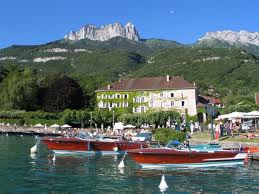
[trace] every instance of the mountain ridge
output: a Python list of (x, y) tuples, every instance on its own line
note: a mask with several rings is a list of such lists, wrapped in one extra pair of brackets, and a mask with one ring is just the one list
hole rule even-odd
[(66, 34), (64, 38), (68, 40), (79, 40), (89, 38), (87, 39), (93, 40), (106, 41), (112, 38), (117, 37), (122, 37), (127, 39), (132, 40), (138, 41), (140, 38), (139, 39), (139, 34), (136, 28), (133, 24), (129, 22), (124, 26), (123, 26), (118, 22), (113, 23), (115, 24), (109, 24), (102, 26), (98, 28), (94, 25), (87, 25), (83, 26), (80, 30), (76, 32), (72, 31), (67, 35)]

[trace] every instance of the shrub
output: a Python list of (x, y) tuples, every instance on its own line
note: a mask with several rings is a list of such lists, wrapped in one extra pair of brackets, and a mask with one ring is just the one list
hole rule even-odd
[(170, 128), (158, 128), (160, 129), (156, 129), (155, 134), (155, 140), (160, 142), (160, 143), (164, 145), (170, 141), (173, 140), (184, 141), (186, 137), (186, 133), (185, 133), (181, 131), (177, 131)]

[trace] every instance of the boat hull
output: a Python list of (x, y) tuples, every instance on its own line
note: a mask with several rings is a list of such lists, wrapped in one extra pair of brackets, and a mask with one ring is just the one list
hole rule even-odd
[(222, 166), (226, 166), (239, 164), (243, 164), (247, 154), (236, 151), (222, 150), (205, 152), (207, 151), (198, 152), (200, 151), (182, 151), (171, 149), (166, 149), (160, 148), (162, 149), (146, 149), (130, 150), (128, 153), (132, 158), (144, 168), (152, 168), (183, 167), (203, 167)]
[(143, 142), (118, 141), (104, 140), (85, 140), (74, 138), (44, 138), (42, 141), (48, 148), (49, 149), (58, 154), (95, 154), (110, 155), (114, 155), (123, 153), (128, 150), (132, 149), (145, 148), (147, 147), (147, 144)]

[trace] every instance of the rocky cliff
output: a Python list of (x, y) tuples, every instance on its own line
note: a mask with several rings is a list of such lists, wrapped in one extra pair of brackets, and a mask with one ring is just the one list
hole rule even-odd
[(210, 32), (209, 32), (204, 35), (206, 36), (204, 36), (197, 41), (200, 43), (202, 43), (208, 41), (221, 41), (226, 42), (233, 45), (236, 44), (248, 45), (252, 45), (259, 46), (259, 32), (252, 32), (242, 31), (238, 32), (227, 30), (224, 31)]
[(77, 40), (86, 39), (104, 41), (108, 40), (114, 37), (122, 37), (128, 39), (137, 41), (139, 40), (139, 36), (138, 32), (135, 27), (132, 23), (128, 23), (124, 26), (117, 22), (116, 23), (103, 26), (100, 28), (95, 27), (97, 26), (91, 25), (87, 25), (82, 28), (78, 31), (77, 32), (71, 31), (67, 36), (66, 34), (65, 39), (70, 40)]

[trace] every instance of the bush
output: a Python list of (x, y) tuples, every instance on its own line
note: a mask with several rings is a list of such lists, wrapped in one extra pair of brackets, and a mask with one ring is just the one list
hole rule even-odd
[(160, 143), (164, 145), (170, 141), (173, 140), (184, 141), (186, 137), (186, 133), (185, 133), (181, 131), (177, 131), (170, 128), (158, 128), (160, 129), (156, 129), (155, 134), (155, 140), (160, 142)]

